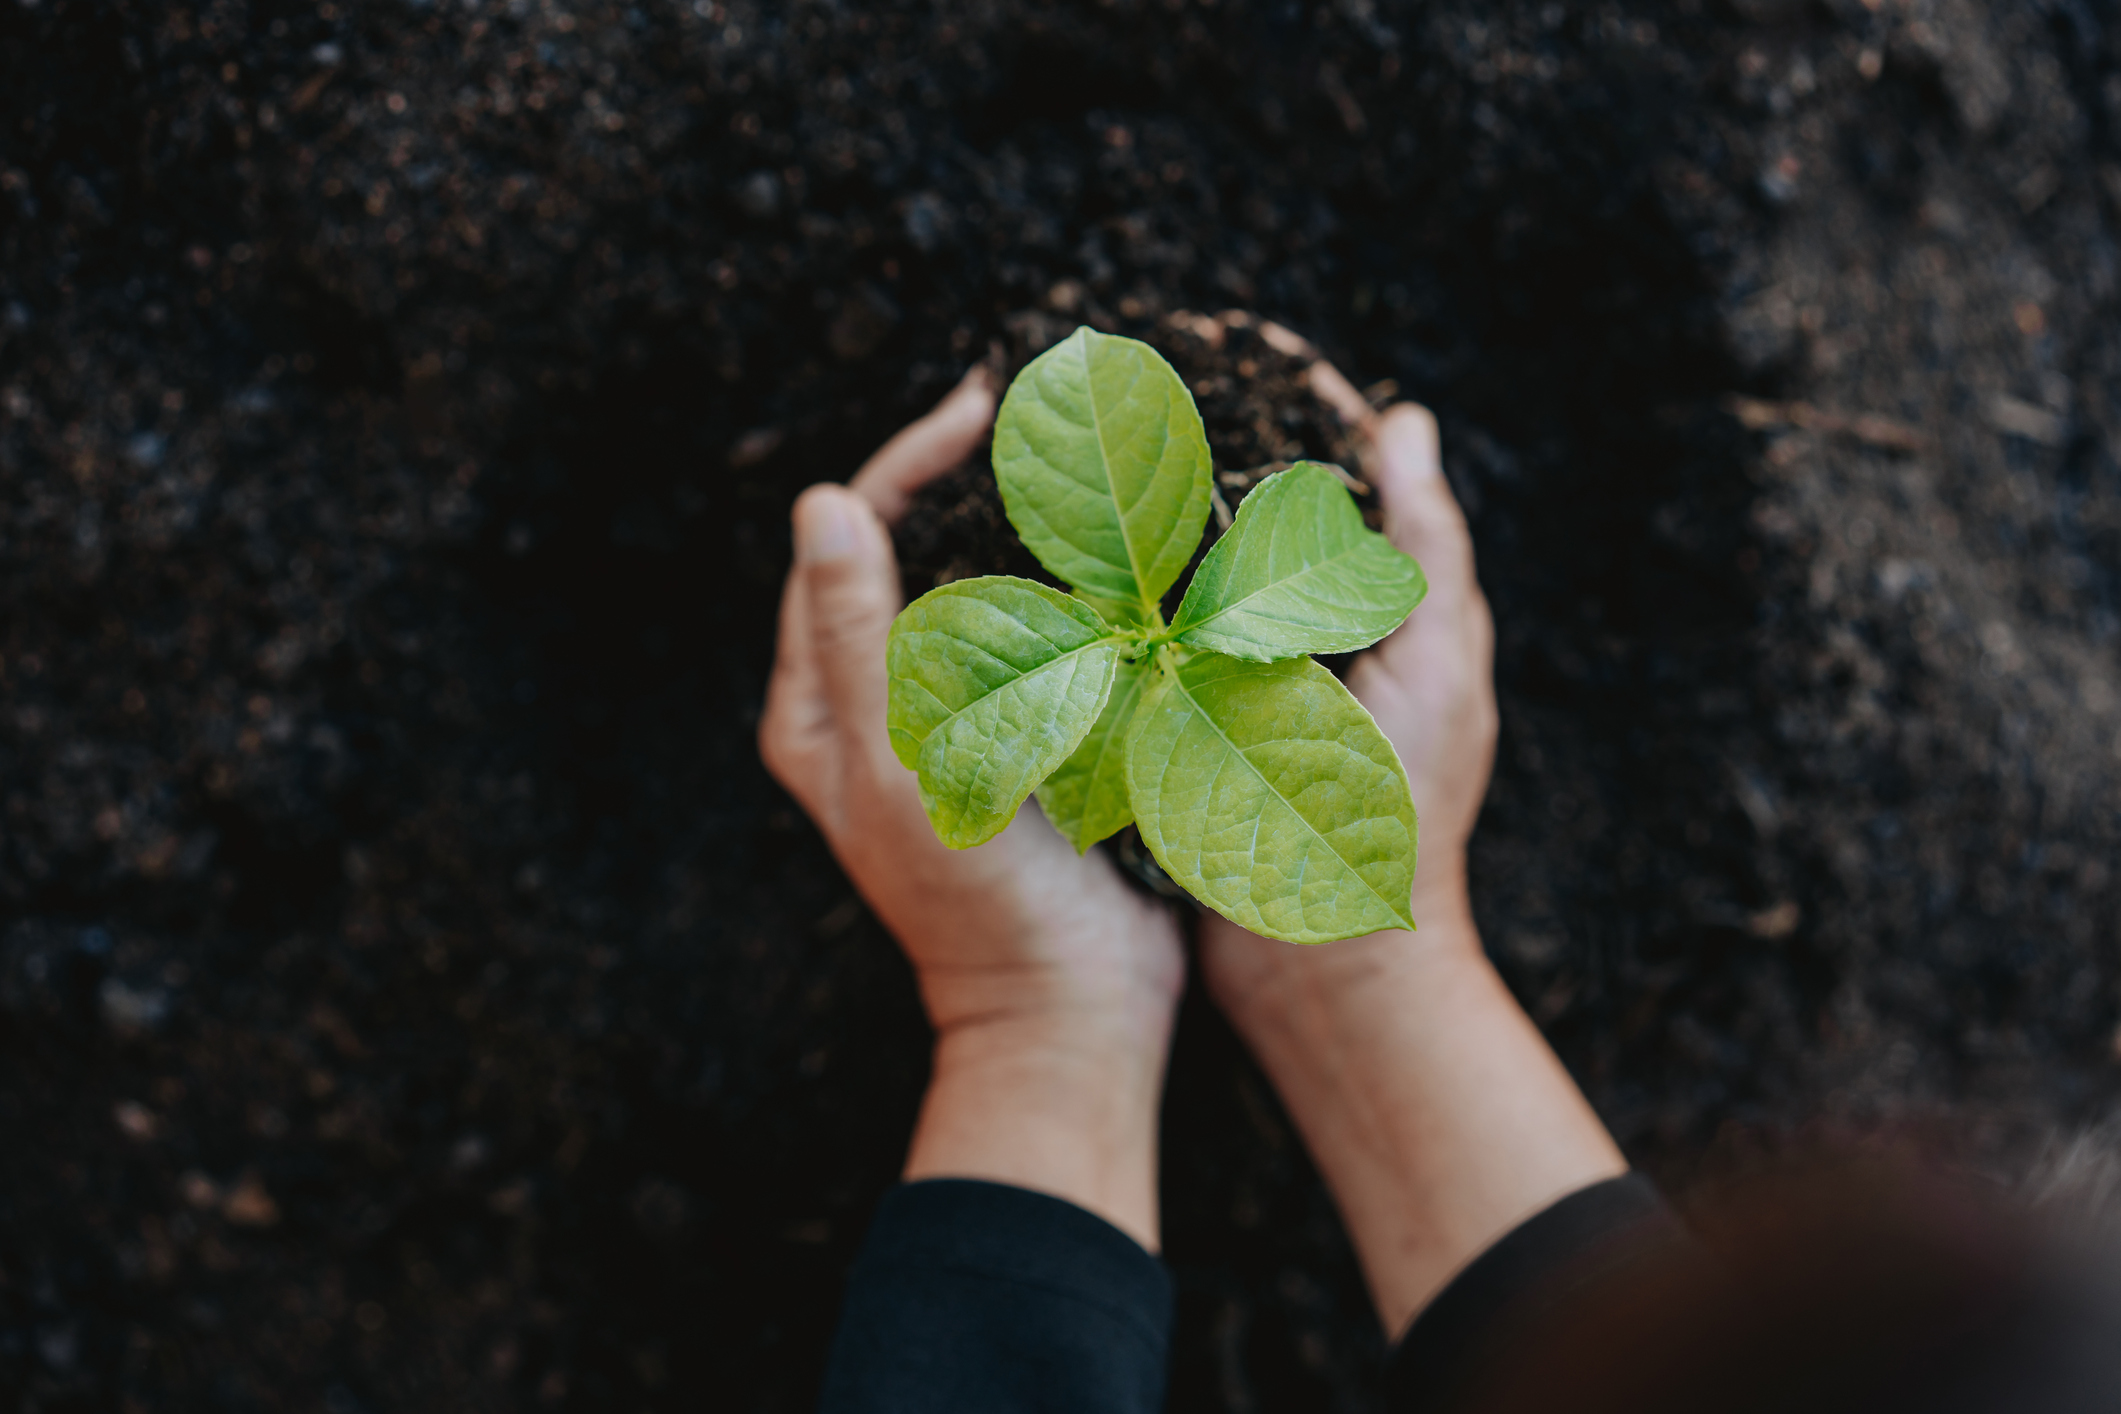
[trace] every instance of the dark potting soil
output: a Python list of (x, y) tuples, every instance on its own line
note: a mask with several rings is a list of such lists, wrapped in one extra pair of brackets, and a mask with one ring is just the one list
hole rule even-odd
[[(1903, 1132), (2036, 1191), (2115, 1182), (2121, 738), (2120, 16), (2101, 0), (1408, 5), (547, 3), (142, 5), (49, 0), (0, 9), (0, 1392), (19, 1409), (804, 1408), (848, 1257), (901, 1156), (927, 1062), (906, 970), (752, 749), (793, 495), (857, 462), (995, 346), (1018, 358), (1033, 319), (1144, 331), (1182, 311), (1257, 310), (1437, 410), (1497, 616), (1505, 739), (1474, 857), (1476, 905), (1495, 956), (1633, 1156), (1678, 1187), (1811, 1125)], [(1359, 1409), (1381, 1340), (1329, 1205), (1271, 1094), (1199, 997), (1183, 1013), (1165, 1132), (1166, 1247), (1181, 1287), (1174, 1409)], [(1226, 470), (1286, 458), (1244, 419), (1210, 426)], [(940, 534), (924, 573), (958, 572)]]
[[(1216, 472), (1213, 512), (1195, 564), (1257, 481), (1299, 460), (1315, 460), (1346, 468), (1357, 465), (1357, 448), (1341, 422), (1312, 392), (1306, 379), (1311, 357), (1274, 348), (1259, 332), (1257, 317), (1238, 310), (1211, 316), (1180, 309), (1152, 321), (1105, 321), (1112, 331), (1147, 340), (1164, 355), (1192, 391), (1206, 431)], [(893, 536), (905, 595), (909, 600), (939, 585), (979, 575), (1008, 574), (1060, 585), (1015, 538), (988, 460), (983, 451), (964, 466), (919, 490)], [(1005, 319), (1010, 342), (996, 343), (991, 362), (1005, 384), (1028, 362), (1077, 327), (1066, 318), (1031, 309)], [(1381, 397), (1395, 389), (1388, 383), (1374, 390)], [(1356, 480), (1367, 505), (1375, 498)], [(1191, 569), (1173, 588), (1181, 594)]]

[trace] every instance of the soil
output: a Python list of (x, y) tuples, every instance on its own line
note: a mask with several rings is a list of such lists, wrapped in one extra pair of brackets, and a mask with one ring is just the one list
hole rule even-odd
[[(1150, 320), (1101, 320), (1105, 331), (1146, 339), (1171, 363), (1191, 390), (1203, 420), (1216, 469), (1216, 506), (1195, 564), (1258, 480), (1305, 458), (1349, 469), (1358, 465), (1358, 449), (1347, 429), (1311, 390), (1307, 378), (1312, 352), (1278, 349), (1262, 334), (1258, 317), (1234, 309), (1211, 315), (1180, 309)], [(1066, 587), (1043, 569), (1010, 529), (989, 461), (983, 454), (918, 492), (904, 522), (893, 531), (904, 593), (909, 600), (941, 584), (979, 575), (1008, 574)], [(995, 344), (989, 359), (1005, 385), (1024, 365), (1072, 331), (1077, 321), (1045, 310), (1029, 309), (1004, 318), (1009, 340)], [(1351, 475), (1367, 508), (1375, 496)], [(1380, 399), (1397, 389), (1387, 382), (1372, 389)], [(1190, 576), (1190, 568), (1174, 587), (1174, 603)]]
[[(1723, 0), (1690, 4), (889, 4), (219, 3), (188, 7), (16, 0), (0, 11), (0, 1129), (0, 1387), (16, 1409), (806, 1408), (846, 1262), (901, 1156), (927, 1060), (906, 970), (752, 749), (794, 493), (847, 470), (993, 348), (1020, 358), (1040, 322), (1170, 331), (1178, 311), (1256, 310), (1437, 411), (1497, 616), (1505, 740), (1473, 858), (1477, 909), (1495, 956), (1632, 1155), (1676, 1190), (1809, 1128), (1918, 1134), (1951, 1160), (2043, 1192), (2120, 1175), (2121, 837), (2121, 15), (2097, 0)], [(1165, 1122), (1167, 1250), (1181, 1288), (1172, 1408), (1362, 1410), (1381, 1341), (1330, 1206), (1268, 1090), (1197, 996), (1184, 1011)], [(1208, 403), (1222, 469), (1265, 466), (1326, 429), (1250, 428), (1280, 375), (1264, 365), (1256, 397)], [(981, 537), (940, 526), (914, 576), (973, 566)]]

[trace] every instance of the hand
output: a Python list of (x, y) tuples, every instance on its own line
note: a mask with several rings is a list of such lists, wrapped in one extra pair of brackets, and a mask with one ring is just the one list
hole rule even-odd
[(1332, 1190), (1361, 1259), (1383, 1326), (1395, 1339), (1451, 1276), (1519, 1221), (1567, 1193), (1625, 1171), (1625, 1162), (1584, 1099), (1484, 957), (1465, 886), (1466, 846), (1490, 776), (1499, 721), (1492, 685), (1493, 620), (1477, 583), (1467, 524), (1441, 472), (1435, 419), (1423, 408), (1405, 403), (1376, 418), (1345, 380), (1321, 362), (1312, 369), (1312, 384), (1365, 439), (1364, 470), (1381, 494), (1389, 538), (1421, 563), (1430, 581), (1429, 596), (1402, 627), (1354, 662), (1346, 682), (1393, 743), (1408, 773), (1422, 838), (1411, 907), (1421, 932), (1391, 931), (1318, 947), (1299, 947), (1257, 937), (1215, 915), (1202, 920), (1199, 961), (1209, 990), (1270, 1075)]
[(820, 828), (842, 867), (912, 962), (937, 1039), (935, 1072), (907, 1163), (906, 1177), (974, 1176), (1055, 1193), (1106, 1217), (1153, 1249), (1157, 1236), (1154, 1142), (1165, 1055), (1185, 964), (1172, 914), (1127, 886), (1100, 851), (1079, 857), (1030, 802), (1001, 836), (973, 850), (951, 851), (937, 841), (921, 806), (915, 775), (897, 761), (886, 734), (885, 638), (902, 601), (888, 530), (919, 486), (961, 464), (986, 438), (997, 406), (992, 382), (977, 368), (937, 409), (896, 436), (843, 487), (824, 482), (805, 491), (794, 506), (795, 558), (781, 608), (778, 651), (760, 731), (761, 757)]
[(1354, 661), (1345, 679), (1351, 691), (1373, 715), (1406, 769), (1421, 831), (1411, 910), (1422, 931), (1417, 942), (1397, 933), (1316, 949), (1264, 946), (1239, 927), (1211, 914), (1203, 923), (1201, 960), (1205, 979), (1224, 1008), (1241, 1013), (1255, 995), (1320, 984), (1361, 985), (1381, 952), (1479, 950), (1467, 892), (1465, 851), (1492, 772), (1499, 719), (1492, 679), (1493, 620), (1476, 578), (1470, 530), (1441, 470), (1437, 423), (1425, 407), (1403, 402), (1380, 417), (1327, 365), (1314, 365), (1313, 385), (1354, 429), (1365, 448), (1363, 468), (1384, 504), (1386, 536), (1421, 564), (1431, 585), (1424, 601), (1398, 630)]
[(1466, 848), (1491, 776), (1500, 721), (1493, 686), (1494, 621), (1474, 573), (1474, 551), (1467, 523), (1441, 471), (1437, 423), (1424, 407), (1402, 403), (1374, 422), (1366, 470), (1375, 480), (1386, 513), (1386, 535), (1422, 564), (1432, 586), (1425, 602), (1400, 628), (1352, 664), (1347, 684), (1392, 742), (1407, 770), (1422, 833), (1412, 907), (1417, 926), (1427, 914), (1445, 920), (1467, 912)]

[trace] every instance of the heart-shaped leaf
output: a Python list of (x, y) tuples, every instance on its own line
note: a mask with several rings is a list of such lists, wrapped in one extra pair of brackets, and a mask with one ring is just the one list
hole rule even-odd
[(1050, 571), (1094, 602), (1139, 606), (1135, 617), (1146, 618), (1192, 557), (1209, 512), (1211, 466), (1203, 425), (1189, 392), (1172, 367), (1147, 344), (1082, 328), (1032, 362), (1012, 381), (997, 418), (991, 457), (1008, 516), (1026, 546)]
[(1080, 853), (1132, 821), (1125, 776), (1125, 741), (1149, 668), (1147, 662), (1120, 660), (1115, 680), (1102, 713), (1072, 755), (1037, 789), (1038, 800), (1048, 818)]
[(922, 596), (898, 615), (886, 644), (889, 693), (886, 724), (899, 761), (918, 772), (922, 800), (938, 838), (951, 849), (975, 846), (999, 834), (1034, 788), (1068, 758), (1096, 722), (1112, 686), (1121, 642), (1090, 607), (1047, 586), (1019, 578), (994, 576), (952, 583)]
[(1293, 942), (1327, 942), (1394, 927), (1412, 928), (1410, 896), (1416, 854), (1417, 824), (1403, 767), (1368, 713), (1328, 671), (1306, 657), (1259, 664), (1204, 651), (1185, 658), (1167, 651), (1159, 656), (1126, 743), (1130, 800), (1142, 837), (1166, 873), (1196, 898), (1253, 932)]
[(1318, 463), (1302, 462), (1261, 482), (1242, 502), (1234, 523), (1206, 555), (1187, 590), (1172, 626), (1180, 641), (1248, 660), (1271, 661), (1312, 653), (1348, 652), (1370, 645), (1396, 628), (1426, 595), (1426, 579), (1417, 563), (1363, 523), (1361, 512), (1338, 477)]

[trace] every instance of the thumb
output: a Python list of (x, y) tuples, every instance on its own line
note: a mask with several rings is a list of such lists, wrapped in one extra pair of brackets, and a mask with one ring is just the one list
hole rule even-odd
[(793, 514), (796, 572), (803, 580), (807, 635), (831, 713), (839, 729), (853, 735), (884, 734), (886, 685), (885, 644), (891, 622), (901, 605), (896, 565), (888, 535), (864, 497), (845, 487), (827, 482), (807, 489), (797, 500)]
[(1385, 532), (1392, 542), (1422, 565), (1433, 595), (1456, 602), (1474, 590), (1473, 547), (1466, 519), (1442, 472), (1437, 424), (1433, 414), (1416, 403), (1401, 403), (1388, 410), (1372, 427), (1372, 454), (1364, 468), (1378, 488), (1385, 515)]

